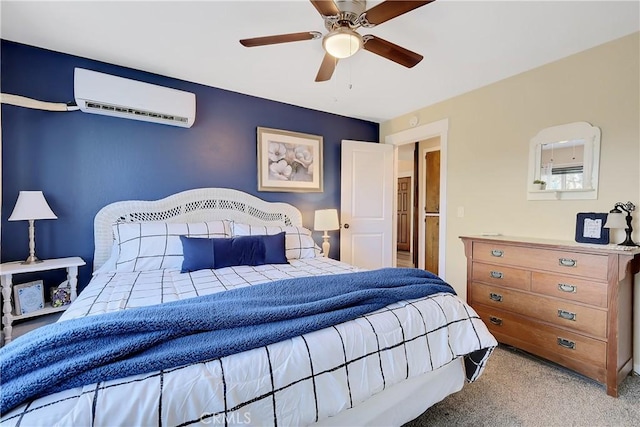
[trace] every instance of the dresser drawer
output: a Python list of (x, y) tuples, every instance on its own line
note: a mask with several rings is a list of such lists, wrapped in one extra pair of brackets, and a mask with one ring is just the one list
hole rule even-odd
[(566, 276), (537, 272), (532, 272), (532, 279), (531, 290), (534, 292), (568, 300), (592, 305), (605, 308), (607, 307), (607, 284)]
[(470, 300), (472, 306), (477, 303), (516, 313), (559, 326), (588, 334), (605, 339), (607, 331), (607, 311), (602, 309), (580, 305), (567, 301), (498, 287), (474, 282), (471, 287)]
[[(532, 352), (540, 350), (546, 354), (557, 354), (561, 357), (569, 358), (602, 368), (606, 368), (606, 342), (587, 337), (548, 325), (541, 324), (501, 310), (476, 304), (474, 308), (485, 324), (496, 337), (498, 341), (519, 347)], [(550, 358), (560, 361), (552, 356)]]
[(472, 252), (473, 260), (502, 265), (508, 265), (548, 271), (571, 275), (588, 277), (592, 279), (607, 281), (608, 257), (604, 255), (586, 254), (566, 251), (515, 246), (498, 242), (491, 243), (481, 242), (474, 242)]
[(526, 290), (530, 290), (531, 286), (531, 272), (526, 270), (502, 266), (503, 265), (488, 264), (473, 262), (472, 267), (472, 279), (475, 281), (483, 282), (511, 288)]

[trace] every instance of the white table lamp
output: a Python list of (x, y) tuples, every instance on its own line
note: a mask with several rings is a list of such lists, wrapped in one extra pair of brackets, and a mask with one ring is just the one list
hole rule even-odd
[(12, 213), (8, 220), (10, 221), (29, 220), (29, 248), (30, 252), (29, 257), (21, 264), (31, 264), (41, 262), (35, 255), (35, 231), (34, 220), (45, 219), (57, 219), (57, 217), (50, 208), (44, 196), (42, 191), (20, 191), (18, 198)]
[(340, 228), (338, 217), (337, 209), (324, 209), (315, 211), (314, 226), (314, 230), (324, 232), (323, 236), (322, 251), (324, 256), (328, 258), (330, 247), (328, 231), (337, 230)]

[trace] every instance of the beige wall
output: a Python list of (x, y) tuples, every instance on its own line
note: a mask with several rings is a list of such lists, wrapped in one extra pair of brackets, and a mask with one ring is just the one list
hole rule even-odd
[[(409, 118), (416, 115), (422, 125), (445, 119), (449, 120), (447, 163), (446, 277), (462, 298), (466, 297), (466, 260), (459, 236), (493, 232), (516, 236), (574, 240), (576, 212), (608, 212), (616, 202), (630, 200), (639, 207), (633, 220), (633, 241), (640, 242), (640, 32), (625, 37), (445, 101), (380, 124), (381, 142), (387, 136), (409, 129)], [(576, 121), (586, 121), (602, 130), (599, 184), (598, 200), (552, 201), (528, 201), (526, 196), (529, 140), (543, 128)], [(636, 367), (640, 366), (640, 324), (636, 316)], [(640, 283), (636, 283), (636, 307), (640, 307)], [(456, 215), (457, 207), (464, 207), (464, 218)], [(615, 233), (612, 240), (623, 241), (623, 234)]]
[(403, 177), (413, 176), (414, 168), (414, 153), (415, 147), (410, 144), (403, 146), (399, 147), (397, 165), (398, 163), (398, 176)]

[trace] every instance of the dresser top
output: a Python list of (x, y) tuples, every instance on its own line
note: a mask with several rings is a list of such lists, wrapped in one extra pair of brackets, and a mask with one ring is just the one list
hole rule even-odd
[(525, 246), (532, 245), (541, 246), (553, 249), (575, 250), (576, 251), (596, 253), (616, 254), (634, 256), (640, 253), (640, 247), (621, 246), (616, 244), (611, 244), (603, 245), (579, 243), (574, 241), (528, 237), (495, 235), (472, 235), (470, 236), (460, 236), (461, 239), (465, 239), (478, 241), (512, 243)]

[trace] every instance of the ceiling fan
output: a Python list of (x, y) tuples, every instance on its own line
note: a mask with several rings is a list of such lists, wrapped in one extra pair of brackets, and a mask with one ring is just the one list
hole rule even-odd
[(421, 55), (373, 35), (360, 35), (356, 30), (361, 27), (370, 28), (390, 20), (432, 2), (435, 0), (417, 1), (406, 1), (386, 0), (368, 10), (366, 8), (366, 0), (310, 0), (322, 17), (328, 32), (324, 37), (319, 31), (293, 33), (244, 39), (239, 42), (246, 47), (252, 47), (323, 38), (323, 47), (326, 52), (315, 80), (319, 82), (331, 79), (339, 59), (347, 58), (362, 49), (366, 50), (409, 68), (413, 67), (423, 59)]

